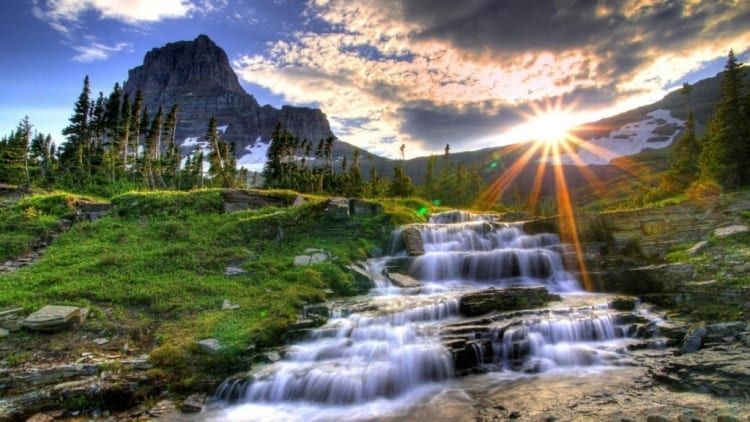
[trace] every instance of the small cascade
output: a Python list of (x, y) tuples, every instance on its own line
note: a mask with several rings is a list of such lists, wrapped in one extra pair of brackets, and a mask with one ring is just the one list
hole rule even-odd
[[(394, 231), (388, 245), (388, 256), (368, 261), (367, 268), (373, 276), (374, 288), (363, 306), (337, 307), (324, 325), (310, 331), (304, 339), (289, 346), (283, 360), (261, 367), (248, 375), (227, 379), (216, 391), (216, 400), (246, 406), (236, 408), (232, 418), (245, 411), (252, 421), (271, 408), (273, 416), (264, 419), (322, 420), (341, 418), (342, 409), (394, 402), (427, 386), (435, 385), (478, 367), (499, 371), (542, 372), (553, 368), (616, 364), (626, 349), (620, 342), (629, 338), (637, 331), (631, 322), (623, 321), (604, 304), (533, 311), (522, 311), (507, 315), (498, 314), (492, 322), (480, 327), (477, 321), (462, 318), (459, 305), (461, 295), (471, 290), (526, 285), (541, 285), (553, 292), (580, 295), (580, 285), (564, 268), (560, 252), (566, 249), (556, 234), (525, 234), (518, 225), (497, 222), (493, 215), (454, 211), (432, 215), (429, 223), (406, 226)], [(401, 289), (391, 286), (384, 274), (389, 265), (396, 262), (409, 275), (423, 283), (420, 289)], [(404, 233), (406, 229), (419, 231), (425, 254), (413, 257), (407, 256), (404, 245)], [(310, 412), (279, 415), (276, 410), (305, 407)]]

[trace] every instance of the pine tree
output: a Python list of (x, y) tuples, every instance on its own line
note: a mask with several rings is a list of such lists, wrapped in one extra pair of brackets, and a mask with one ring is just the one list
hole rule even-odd
[(162, 132), (163, 118), (162, 108), (160, 106), (151, 123), (146, 139), (144, 147), (144, 151), (142, 159), (144, 164), (144, 175), (147, 185), (152, 188), (156, 187), (156, 182), (158, 178), (158, 149)]
[(236, 165), (234, 155), (234, 148), (219, 138), (216, 117), (211, 117), (209, 121), (207, 133), (205, 137), (212, 149), (208, 156), (210, 165), (209, 172), (216, 185), (227, 188), (234, 187), (235, 183), (235, 175)]
[(389, 184), (388, 193), (390, 197), (410, 197), (414, 192), (412, 182), (401, 166), (394, 166), (394, 175)]
[[(138, 157), (138, 152), (137, 150), (140, 142), (142, 119), (143, 95), (141, 90), (137, 90), (135, 99), (132, 104), (130, 116), (131, 118), (130, 127), (132, 132), (130, 145), (125, 145), (124, 159), (123, 159), (125, 168), (128, 168), (128, 160), (131, 155), (133, 156), (133, 163), (136, 164)], [(132, 165), (132, 170), (135, 170), (135, 165)]]
[(83, 178), (87, 177), (88, 169), (84, 165), (84, 149), (90, 140), (89, 115), (90, 88), (88, 75), (84, 79), (82, 91), (74, 107), (74, 112), (69, 121), (69, 125), (61, 132), (66, 136), (67, 141), (63, 146), (59, 154), (60, 167), (71, 177), (69, 179), (71, 183), (81, 184)]
[(176, 132), (178, 108), (177, 104), (174, 104), (170, 110), (163, 126), (163, 132), (162, 137), (165, 143), (165, 153), (162, 166), (169, 181), (169, 184), (176, 187), (178, 183), (177, 179), (179, 172), (179, 167), (180, 161), (179, 150), (176, 143)]
[(705, 144), (702, 148), (699, 161), (701, 176), (706, 179), (714, 180), (726, 187), (735, 187), (745, 182), (749, 175), (745, 159), (748, 153), (745, 139), (746, 133), (746, 125), (742, 117), (740, 102), (742, 87), (741, 75), (742, 71), (742, 66), (737, 60), (732, 50), (730, 50), (721, 85), (721, 99), (714, 114), (709, 122)]
[(683, 188), (698, 177), (698, 160), (700, 153), (700, 146), (696, 137), (695, 128), (695, 121), (691, 103), (690, 94), (693, 88), (688, 84), (684, 84), (682, 90), (683, 95), (685, 95), (687, 100), (688, 114), (684, 131), (681, 135), (674, 148), (672, 154), (672, 161), (671, 172)]

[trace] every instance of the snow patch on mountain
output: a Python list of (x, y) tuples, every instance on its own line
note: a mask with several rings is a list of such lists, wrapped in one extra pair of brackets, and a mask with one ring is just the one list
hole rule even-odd
[[(560, 162), (565, 165), (607, 165), (615, 158), (636, 154), (646, 149), (660, 149), (670, 146), (677, 135), (684, 126), (684, 121), (672, 116), (670, 110), (658, 109), (647, 114), (645, 119), (627, 124), (610, 132), (606, 137), (592, 138), (578, 146), (574, 157), (569, 153), (560, 155)], [(546, 162), (555, 162), (555, 157), (547, 157)], [(671, 126), (673, 131), (667, 130)]]
[(265, 164), (267, 157), (267, 152), (271, 142), (264, 143), (260, 137), (258, 137), (253, 145), (249, 145), (245, 147), (246, 153), (240, 157), (237, 163), (237, 167), (246, 169), (253, 172), (261, 172)]

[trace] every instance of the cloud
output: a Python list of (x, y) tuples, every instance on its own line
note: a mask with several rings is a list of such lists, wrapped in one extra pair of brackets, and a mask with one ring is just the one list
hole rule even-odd
[(750, 44), (750, 3), (730, 0), (707, 2), (693, 1), (630, 0), (616, 1), (571, 0), (544, 1), (530, 6), (528, 0), (466, 0), (457, 6), (454, 0), (411, 1), (401, 0), (311, 0), (304, 14), (309, 24), (290, 38), (270, 44), (266, 52), (241, 58), (233, 63), (242, 79), (266, 87), (290, 101), (304, 103), (316, 102), (331, 119), (333, 129), (346, 140), (371, 149), (380, 148), (397, 157), (400, 143), (414, 144), (406, 150), (413, 154), (439, 151), (449, 139), (459, 148), (473, 148), (481, 138), (503, 143), (513, 141), (493, 134), (513, 131), (514, 125), (523, 124), (524, 110), (560, 98), (566, 106), (576, 105), (575, 119), (585, 123), (662, 97), (667, 87), (716, 58), (724, 56), (730, 47), (745, 48)]
[(96, 42), (92, 42), (88, 45), (72, 46), (73, 49), (79, 53), (71, 59), (74, 61), (85, 63), (108, 59), (113, 54), (124, 50), (128, 50), (132, 48), (132, 44), (124, 42), (119, 43), (109, 46), (108, 45)]
[[(47, 22), (55, 29), (63, 33), (67, 33), (77, 26), (82, 15), (88, 12), (95, 12), (100, 19), (110, 19), (133, 25), (156, 22), (166, 19), (185, 18), (198, 9), (196, 4), (190, 0), (65, 0), (35, 0), (32, 4), (32, 12), (38, 18)], [(223, 3), (205, 0), (205, 5), (213, 10)]]

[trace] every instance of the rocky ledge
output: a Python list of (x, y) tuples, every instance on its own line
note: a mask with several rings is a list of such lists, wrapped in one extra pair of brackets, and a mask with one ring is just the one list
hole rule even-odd
[(515, 287), (500, 289), (491, 288), (477, 291), (463, 295), (460, 300), (459, 309), (461, 313), (467, 316), (477, 316), (497, 311), (509, 311), (534, 308), (545, 306), (548, 302), (560, 299), (560, 295), (550, 294), (544, 286), (535, 286), (533, 287)]

